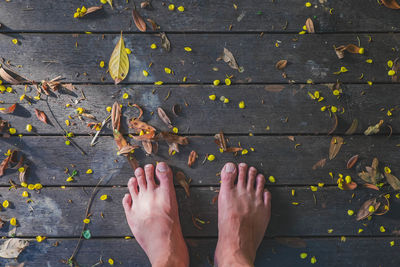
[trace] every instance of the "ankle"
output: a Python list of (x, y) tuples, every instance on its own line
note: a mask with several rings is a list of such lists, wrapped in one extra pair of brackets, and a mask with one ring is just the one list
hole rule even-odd
[(245, 255), (241, 250), (238, 249), (234, 250), (228, 249), (220, 253), (216, 254), (216, 266), (221, 267), (234, 267), (238, 266), (247, 267), (253, 267), (254, 265), (254, 261), (255, 260), (250, 257)]

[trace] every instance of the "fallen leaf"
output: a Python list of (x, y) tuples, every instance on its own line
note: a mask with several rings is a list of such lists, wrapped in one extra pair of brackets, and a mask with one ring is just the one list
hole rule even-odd
[(5, 171), (8, 167), (9, 161), (10, 163), (11, 155), (8, 156), (4, 159), (0, 165), (0, 177), (3, 176)]
[(159, 27), (154, 20), (150, 19), (147, 19), (147, 20), (152, 26), (153, 31), (156, 31)]
[(342, 59), (344, 56), (344, 51), (351, 52), (349, 53), (359, 54), (361, 48), (353, 44), (349, 44), (345, 46), (344, 45), (338, 46), (340, 47), (335, 47), (335, 51), (339, 59)]
[(340, 149), (344, 142), (344, 139), (341, 137), (336, 136), (332, 137), (330, 144), (329, 153), (329, 158), (330, 160), (334, 159), (340, 150)]
[(215, 142), (219, 147), (219, 148), (223, 150), (221, 151), (226, 151), (227, 149), (227, 147), (226, 140), (222, 131), (221, 131), (217, 134), (215, 134), (214, 139), (215, 137)]
[(34, 109), (36, 115), (38, 119), (42, 122), (46, 124), (48, 124), (48, 120), (46, 115), (43, 111), (36, 109)]
[(191, 167), (195, 162), (198, 156), (196, 151), (193, 150), (189, 155), (188, 160), (188, 166)]
[(160, 107), (156, 110), (158, 111), (158, 115), (163, 122), (169, 127), (167, 128), (173, 128), (172, 125), (171, 120), (169, 118), (166, 114), (164, 110)]
[(312, 170), (315, 170), (320, 168), (322, 169), (325, 165), (327, 160), (328, 159), (324, 158), (322, 159), (317, 162), (312, 166)]
[(24, 78), (15, 72), (9, 69), (3, 68), (5, 67), (0, 67), (0, 74), (1, 78), (11, 84), (16, 85), (22, 83), (27, 82), (27, 79)]
[(235, 58), (232, 53), (228, 49), (224, 47), (223, 53), (218, 59), (217, 57), (217, 61), (222, 60), (229, 65), (232, 69), (236, 69), (236, 70), (240, 71), (240, 69), (237, 63)]
[(26, 183), (27, 179), (26, 180), (27, 173), (29, 169), (29, 166), (25, 164), (23, 167), (23, 171), (19, 173), (19, 179), (21, 183)]
[(355, 190), (353, 189), (357, 188), (358, 185), (356, 183), (352, 181), (353, 182), (347, 183), (343, 183), (342, 186), (343, 190), (349, 191), (351, 190)]
[(375, 215), (383, 215), (387, 213), (389, 211), (390, 207), (389, 199), (383, 196), (383, 197), (378, 198), (378, 200), (380, 203), (380, 205), (376, 210), (374, 214)]
[(133, 8), (132, 13), (133, 19), (136, 26), (141, 32), (146, 32), (146, 24), (142, 17), (140, 15), (135, 8), (134, 10)]
[(17, 105), (16, 103), (7, 108), (3, 110), (4, 109), (0, 109), (0, 112), (4, 114), (12, 114), (15, 110)]
[(306, 21), (305, 25), (306, 25), (307, 32), (310, 33), (315, 33), (314, 26), (313, 22), (311, 18), (308, 18)]
[(94, 6), (87, 8), (87, 9), (86, 13), (82, 14), (82, 17), (95, 12), (102, 9), (104, 7), (101, 5), (99, 6)]
[(348, 130), (344, 133), (347, 135), (351, 135), (355, 133), (358, 127), (358, 121), (357, 119), (353, 119), (352, 123)]
[(369, 135), (375, 134), (379, 132), (380, 131), (380, 127), (381, 127), (384, 121), (382, 120), (380, 120), (378, 124), (370, 126), (365, 130), (364, 134), (368, 136)]
[(147, 140), (143, 140), (142, 142), (143, 148), (148, 155), (151, 155), (152, 153), (153, 146), (152, 145), (151, 141)]
[(357, 221), (362, 220), (373, 214), (374, 213), (369, 211), (369, 207), (372, 206), (374, 207), (374, 211), (376, 211), (379, 207), (381, 203), (377, 201), (377, 200), (375, 197), (364, 202), (360, 208), (358, 212), (356, 217)]
[(171, 47), (170, 41), (169, 40), (164, 32), (161, 32), (160, 34), (161, 42), (161, 46), (168, 52), (170, 51)]
[(173, 114), (178, 117), (182, 110), (181, 106), (179, 104), (175, 104), (174, 106), (173, 104), (172, 110)]
[(185, 174), (183, 172), (179, 171), (178, 171), (175, 176), (175, 177), (177, 181), (184, 189), (187, 196), (190, 197), (189, 185), (186, 180)]
[(110, 75), (115, 82), (115, 84), (117, 84), (121, 82), (121, 81), (125, 79), (129, 71), (129, 62), (128, 55), (125, 48), (124, 41), (122, 35), (122, 31), (121, 33), (120, 40), (119, 40), (114, 49), (111, 55), (109, 62), (109, 71)]
[(328, 135), (332, 134), (336, 129), (338, 125), (338, 118), (336, 114), (334, 113), (333, 112), (333, 116), (335, 120), (333, 125), (331, 129), (328, 133)]
[(121, 111), (121, 107), (119, 103), (118, 102), (114, 102), (112, 109), (111, 115), (112, 125), (113, 130), (115, 130), (120, 131), (120, 125)]
[(385, 6), (391, 9), (400, 9), (400, 5), (398, 4), (396, 0), (381, 0), (384, 5)]
[(391, 186), (394, 190), (400, 190), (400, 182), (398, 178), (392, 174), (390, 173), (386, 173), (386, 172), (384, 173), (387, 181)]
[(188, 139), (187, 137), (179, 136), (175, 134), (167, 132), (161, 132), (160, 135), (161, 138), (170, 143), (176, 143), (182, 145), (187, 145), (188, 143)]
[(347, 169), (351, 169), (356, 163), (358, 161), (359, 155), (355, 155), (353, 156), (348, 160), (347, 165), (346, 164)]
[(0, 245), (0, 257), (5, 258), (11, 259), (12, 258), (17, 258), (22, 251), (29, 245), (29, 242), (25, 240), (17, 238), (11, 238), (9, 239), (8, 239)]
[(379, 191), (379, 188), (375, 185), (369, 183), (365, 183), (364, 185), (363, 183), (363, 187), (371, 189), (378, 191)]
[(288, 61), (286, 60), (279, 60), (276, 64), (275, 66), (277, 68), (275, 69), (282, 70), (287, 66)]
[(167, 143), (169, 147), (169, 151), (168, 149), (169, 155), (173, 155), (175, 153), (179, 153), (179, 147), (177, 143), (171, 143), (167, 142)]

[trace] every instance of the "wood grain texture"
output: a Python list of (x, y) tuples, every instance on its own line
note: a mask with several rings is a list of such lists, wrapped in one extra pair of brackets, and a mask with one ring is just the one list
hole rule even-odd
[[(357, 222), (354, 216), (347, 216), (347, 210), (351, 209), (357, 211), (363, 202), (380, 192), (363, 188), (355, 191), (341, 191), (335, 187), (319, 188), (317, 192), (312, 192), (309, 187), (297, 187), (295, 197), (291, 196), (291, 187), (271, 187), (272, 201), (272, 218), (265, 236), (340, 236), (345, 235), (358, 236), (384, 236), (391, 235), (392, 231), (399, 230), (398, 222), (399, 218), (400, 200), (394, 197), (391, 200), (391, 209), (385, 216), (374, 216), (371, 221), (366, 220)], [(8, 221), (12, 217), (17, 218), (18, 224), (16, 235), (29, 237), (40, 235), (51, 237), (79, 237), (88, 199), (92, 190), (91, 188), (67, 187), (66, 189), (54, 188), (46, 188), (41, 190), (40, 194), (30, 191), (30, 198), (34, 201), (27, 204), (25, 198), (21, 197), (22, 189), (16, 191), (5, 188), (0, 189), (2, 198), (10, 200), (12, 204), (1, 218)], [(187, 237), (217, 237), (217, 204), (213, 204), (212, 200), (215, 195), (215, 187), (191, 188), (191, 195), (188, 199), (182, 189), (177, 190), (180, 216), (183, 234)], [(123, 195), (128, 192), (126, 188), (104, 188), (100, 189), (93, 202), (91, 210), (91, 221), (88, 227), (93, 237), (122, 237), (131, 235), (125, 216), (121, 202)], [(202, 219), (205, 223), (199, 225), (204, 229), (200, 230), (193, 225), (192, 216)], [(9, 225), (0, 230), (5, 236), (10, 229)], [(106, 201), (100, 200), (100, 195), (107, 194), (110, 198)], [(385, 234), (379, 231), (380, 225), (386, 228)], [(364, 230), (361, 234), (357, 234), (360, 227)], [(333, 229), (333, 233), (328, 233), (328, 229)], [(298, 202), (300, 205), (293, 205), (292, 202)]]
[[(397, 118), (400, 108), (398, 97), (400, 90), (400, 84), (376, 85), (371, 88), (367, 85), (342, 85), (343, 93), (340, 98), (335, 97), (328, 85), (238, 85), (217, 87), (208, 85), (174, 85), (158, 88), (151, 85), (114, 86), (110, 85), (76, 85), (77, 91), (68, 94), (65, 90), (48, 98), (49, 107), (65, 130), (80, 134), (88, 134), (96, 132), (86, 125), (90, 122), (102, 122), (109, 114), (105, 107), (111, 107), (115, 100), (126, 106), (123, 110), (125, 130), (128, 130), (126, 120), (138, 115), (138, 110), (127, 106), (135, 102), (144, 109), (143, 120), (161, 130), (168, 130), (157, 114), (157, 108), (162, 107), (170, 118), (181, 134), (215, 134), (221, 130), (228, 134), (326, 134), (330, 132), (335, 122), (329, 111), (321, 112), (321, 107), (333, 105), (339, 108), (338, 117), (338, 126), (334, 134), (344, 134), (355, 118), (360, 122), (355, 132), (359, 134), (363, 133), (369, 125), (374, 125), (382, 119), (393, 128), (393, 133), (398, 133), (400, 129), (400, 122)], [(35, 88), (30, 88), (26, 94), (33, 100), (32, 106), (26, 101), (20, 102), (19, 98), (24, 92), (24, 86), (14, 86), (15, 94), (7, 93), (0, 95), (0, 99), (4, 102), (0, 107), (7, 107), (19, 103), (13, 114), (0, 114), (1, 118), (9, 121), (18, 133), (29, 134), (25, 129), (28, 123), (32, 125), (36, 134), (61, 134), (61, 130), (57, 125), (45, 101), (36, 101), (32, 98), (37, 94)], [(39, 121), (34, 114), (35, 108), (45, 112), (52, 124), (46, 125)], [(76, 110), (79, 106), (95, 117), (94, 121), (83, 116), (83, 120), (78, 119)], [(322, 103), (311, 99), (308, 93), (314, 93), (316, 90), (326, 99)], [(183, 111), (177, 116), (173, 115), (172, 108), (177, 103)], [(112, 134), (111, 127), (108, 123), (101, 134)], [(224, 105), (219, 99), (223, 95), (231, 101)], [(240, 101), (245, 101), (245, 109), (241, 109), (237, 106)], [(217, 95), (215, 102), (208, 99), (211, 94)], [(386, 111), (393, 108), (393, 116), (387, 116)], [(386, 126), (382, 128), (383, 135), (390, 132)], [(74, 103), (82, 98), (81, 89), (84, 93), (86, 100)], [(129, 99), (121, 98), (124, 93), (128, 93)], [(70, 120), (71, 126), (65, 126), (65, 120)], [(71, 107), (66, 107), (67, 102)]]
[[(188, 31), (227, 32), (232, 24), (231, 32), (261, 31), (276, 32), (299, 32), (308, 17), (313, 18), (317, 32), (336, 32), (395, 31), (399, 30), (397, 10), (391, 10), (381, 6), (374, 0), (361, 0), (312, 2), (313, 7), (307, 9), (304, 2), (292, 0), (268, 1), (256, 0), (237, 2), (237, 9), (234, 8), (232, 1), (225, 0), (216, 2), (208, 0), (200, 1), (187, 1), (182, 3), (185, 8), (185, 12), (172, 11), (167, 10), (169, 2), (156, 2), (152, 3), (154, 10), (143, 10), (138, 7), (140, 12), (145, 19), (150, 18), (156, 21), (163, 31)], [(14, 1), (0, 3), (0, 21), (3, 25), (0, 31), (72, 32), (83, 31), (103, 32), (108, 31), (138, 31), (132, 21), (131, 12), (134, 4), (123, 1), (114, 1), (114, 11), (106, 4), (102, 10), (79, 19), (72, 18), (75, 10), (83, 5), (87, 7), (100, 5), (99, 1), (89, 0), (84, 2), (77, 0), (68, 1), (62, 5), (50, 0), (43, 1), (37, 0), (14, 0)], [(181, 3), (175, 3), (176, 8)]]
[[(239, 35), (231, 34), (167, 34), (171, 44), (171, 52), (167, 53), (160, 47), (160, 37), (156, 35), (124, 34), (125, 45), (133, 51), (129, 57), (131, 69), (123, 83), (153, 83), (157, 81), (168, 83), (181, 83), (186, 75), (188, 83), (211, 83), (216, 79), (222, 80), (232, 75), (232, 83), (286, 83), (290, 82), (304, 83), (308, 80), (318, 83), (336, 82), (338, 80), (349, 83), (361, 83), (366, 85), (367, 81), (392, 83), (386, 65), (388, 60), (394, 60), (398, 55), (396, 48), (392, 49), (400, 40), (400, 34), (386, 34), (333, 34), (325, 35), (309, 34), (305, 35), (291, 34), (243, 34)], [(99, 64), (102, 60), (107, 63), (114, 47), (119, 38), (119, 34), (108, 34), (103, 37), (99, 34), (66, 35), (62, 34), (13, 34), (0, 36), (0, 49), (5, 60), (9, 60), (14, 66), (21, 65), (18, 71), (29, 79), (40, 81), (44, 79), (51, 79), (60, 75), (67, 81), (89, 83), (100, 83), (104, 76), (104, 82), (113, 83), (105, 68), (100, 68)], [(366, 51), (364, 55), (348, 54), (341, 61), (337, 57), (332, 47), (358, 42), (357, 36)], [(224, 46), (232, 52), (240, 66), (245, 69), (242, 73), (230, 68), (225, 62), (215, 60), (222, 55)], [(288, 77), (283, 79), (282, 72), (275, 68), (276, 62), (283, 59), (289, 60), (285, 71)], [(343, 65), (349, 71), (338, 75), (334, 75)], [(172, 69), (174, 74), (165, 74), (164, 67)], [(142, 73), (143, 70), (149, 70), (150, 76), (144, 77)], [(189, 45), (193, 51), (188, 53), (183, 49)], [(11, 42), (16, 37), (20, 42), (17, 46)], [(159, 47), (153, 51), (150, 47), (153, 42)], [(369, 58), (374, 60), (372, 64), (364, 62)], [(152, 68), (148, 67), (152, 61)], [(213, 70), (214, 66), (218, 71)]]
[[(255, 266), (259, 267), (268, 265), (289, 267), (294, 266), (310, 266), (310, 257), (315, 256), (319, 265), (332, 267), (348, 265), (348, 258), (357, 263), (353, 266), (396, 266), (400, 261), (392, 255), (398, 252), (398, 245), (390, 247), (389, 243), (394, 240), (396, 244), (400, 241), (398, 237), (365, 238), (347, 237), (346, 242), (342, 242), (337, 238), (303, 238), (302, 242), (307, 246), (303, 248), (292, 248), (274, 239), (264, 239), (258, 251), (256, 259)], [(117, 266), (151, 266), (146, 256), (138, 244), (134, 239), (126, 240), (114, 238), (115, 239), (93, 239), (84, 241), (77, 258), (77, 262), (82, 266), (91, 266), (101, 259), (106, 263), (111, 257)], [(18, 262), (25, 262), (25, 267), (48, 266), (63, 266), (60, 261), (70, 257), (76, 243), (78, 239), (49, 239), (41, 243), (28, 239), (30, 243), (29, 247), (19, 255)], [(211, 266), (217, 239), (186, 239), (191, 257), (190, 266)], [(0, 258), (0, 264), (13, 263), (16, 260), (8, 260)], [(298, 256), (305, 251), (308, 255), (308, 259), (303, 260)], [(52, 246), (58, 241), (58, 247)], [(374, 253), (369, 252), (373, 246)]]
[[(233, 146), (239, 144), (249, 150), (248, 154), (235, 156), (231, 153), (220, 153), (212, 137), (204, 137), (194, 136), (189, 138), (189, 144), (185, 147), (181, 147), (181, 152), (173, 156), (168, 156), (168, 148), (165, 142), (160, 142), (158, 155), (146, 156), (142, 149), (137, 149), (134, 154), (142, 167), (149, 163), (154, 164), (158, 161), (165, 161), (173, 167), (174, 172), (183, 171), (187, 177), (192, 179), (191, 185), (202, 186), (219, 185), (219, 178), (218, 174), (226, 162), (245, 162), (255, 167), (267, 177), (272, 174), (276, 179), (276, 185), (315, 185), (321, 182), (327, 184), (336, 185), (336, 180), (330, 179), (329, 172), (333, 172), (336, 178), (339, 172), (351, 176), (360, 184), (364, 183), (356, 176), (366, 165), (370, 166), (373, 157), (378, 157), (381, 162), (380, 167), (389, 166), (395, 175), (400, 173), (400, 168), (396, 163), (400, 161), (398, 145), (400, 141), (398, 136), (388, 139), (384, 136), (376, 137), (356, 136), (344, 138), (345, 142), (335, 159), (328, 161), (323, 169), (312, 170), (313, 165), (323, 158), (328, 158), (328, 154), (331, 137), (319, 136), (314, 137), (296, 136), (294, 142), (285, 137), (265, 136), (248, 137), (244, 136), (229, 136), (229, 143)], [(87, 156), (81, 155), (79, 151), (71, 146), (65, 146), (63, 137), (31, 137), (0, 139), (0, 161), (5, 158), (4, 154), (8, 149), (15, 148), (23, 152), (30, 167), (28, 178), (28, 183), (41, 183), (45, 185), (79, 185), (92, 186), (96, 185), (100, 177), (106, 176), (109, 185), (120, 185), (125, 186), (129, 178), (133, 176), (133, 172), (125, 158), (116, 154), (117, 148), (112, 138), (104, 135), (96, 146), (90, 147), (91, 137), (78, 137), (73, 139), (83, 150), (87, 152)], [(18, 182), (18, 171), (10, 169), (6, 171), (4, 176), (0, 179), (0, 185), (8, 185), (9, 179)], [(200, 155), (191, 169), (186, 165), (189, 154), (193, 149)], [(71, 173), (75, 168), (79, 174), (73, 183), (65, 182), (68, 176), (65, 172), (66, 167)], [(356, 154), (360, 155), (358, 163), (350, 170), (346, 169), (347, 161)], [(204, 161), (207, 154), (214, 154), (216, 158), (213, 162)], [(89, 168), (93, 170), (93, 174), (85, 174)], [(256, 151), (251, 151), (252, 146)], [(296, 144), (300, 144), (296, 149)]]

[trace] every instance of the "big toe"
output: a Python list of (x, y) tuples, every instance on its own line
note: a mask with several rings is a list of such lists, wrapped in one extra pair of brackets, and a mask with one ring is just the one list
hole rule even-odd
[(173, 176), (171, 168), (164, 162), (161, 162), (157, 164), (156, 169), (156, 176), (160, 183), (161, 188), (162, 187), (169, 186), (173, 186)]
[(227, 162), (229, 163), (226, 163), (221, 172), (221, 189), (231, 189), (234, 187), (234, 183), (237, 176), (237, 169), (235, 164), (231, 162)]

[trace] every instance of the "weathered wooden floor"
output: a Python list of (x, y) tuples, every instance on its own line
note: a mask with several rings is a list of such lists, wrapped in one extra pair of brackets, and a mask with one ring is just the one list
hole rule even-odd
[[(256, 167), (267, 176), (274, 175), (276, 183), (265, 185), (273, 192), (272, 220), (257, 255), (256, 266), (310, 266), (310, 256), (316, 256), (318, 266), (399, 266), (400, 238), (400, 199), (391, 191), (390, 210), (387, 214), (360, 221), (347, 214), (348, 209), (357, 211), (365, 200), (386, 192), (364, 188), (357, 173), (375, 157), (379, 158), (382, 167), (389, 165), (394, 175), (400, 176), (400, 84), (392, 82), (388, 74), (387, 61), (400, 57), (400, 11), (386, 8), (375, 0), (311, 1), (312, 7), (305, 7), (306, 1), (290, 0), (202, 1), (170, 1), (177, 7), (183, 4), (185, 12), (167, 10), (170, 2), (153, 1), (153, 10), (139, 9), (140, 1), (134, 1), (142, 17), (155, 20), (171, 41), (172, 50), (168, 53), (160, 47), (160, 36), (148, 26), (148, 33), (139, 32), (132, 20), (133, 1), (113, 0), (114, 10), (107, 3), (101, 11), (76, 20), (72, 15), (78, 7), (100, 5), (98, 0), (12, 0), (0, 2), (0, 56), (6, 66), (10, 66), (23, 76), (35, 81), (48, 80), (60, 76), (77, 88), (75, 92), (57, 92), (38, 101), (19, 100), (22, 94), (32, 97), (36, 96), (36, 89), (22, 85), (12, 86), (13, 93), (0, 93), (0, 108), (19, 103), (13, 114), (0, 114), (1, 119), (9, 121), (18, 132), (9, 138), (0, 135), (0, 163), (8, 149), (19, 149), (25, 156), (30, 168), (28, 184), (41, 183), (44, 187), (40, 192), (30, 191), (31, 204), (21, 197), (23, 188), (10, 189), (10, 181), (19, 184), (18, 170), (8, 170), (0, 179), (0, 201), (9, 200), (11, 206), (0, 211), (0, 218), (6, 222), (0, 231), (5, 240), (14, 236), (29, 240), (30, 244), (16, 260), (0, 258), (0, 266), (12, 266), (17, 262), (24, 262), (26, 266), (63, 266), (74, 250), (82, 231), (82, 222), (90, 195), (101, 177), (105, 177), (91, 206), (90, 240), (84, 240), (76, 258), (80, 266), (92, 266), (103, 259), (105, 267), (109, 258), (114, 259), (116, 266), (149, 266), (148, 260), (134, 238), (125, 239), (131, 235), (120, 203), (132, 171), (124, 157), (118, 156), (110, 125), (102, 129), (97, 145), (89, 146), (95, 131), (86, 126), (90, 122), (100, 122), (108, 116), (107, 107), (118, 101), (124, 105), (123, 114), (126, 119), (138, 115), (137, 109), (127, 107), (134, 102), (144, 109), (144, 121), (163, 131), (169, 130), (156, 114), (158, 106), (166, 110), (180, 134), (189, 136), (189, 144), (174, 156), (168, 156), (168, 146), (161, 141), (157, 155), (148, 156), (140, 148), (134, 153), (141, 165), (163, 160), (172, 166), (174, 171), (182, 170), (191, 180), (191, 198), (186, 197), (181, 187), (176, 185), (183, 232), (190, 249), (191, 266), (211, 266), (217, 235), (217, 207), (212, 201), (219, 186), (218, 172), (226, 161), (245, 162)], [(108, 62), (121, 30), (127, 47), (131, 49), (129, 74), (122, 84), (115, 86), (106, 68), (99, 68), (100, 61)], [(328, 111), (322, 112), (321, 106), (338, 106), (338, 124), (333, 134), (344, 137), (345, 143), (336, 158), (328, 161), (322, 169), (312, 170), (313, 164), (327, 157), (335, 119)], [(249, 150), (247, 155), (221, 154), (212, 137), (221, 130), (226, 134), (232, 147), (239, 145)], [(333, 47), (352, 43), (364, 47), (364, 55), (346, 53), (344, 59), (338, 60)], [(354, 191), (341, 191), (335, 184), (339, 173), (350, 175), (360, 186)], [(244, 71), (240, 73), (218, 59), (225, 47), (231, 51)], [(65, 145), (65, 139), (57, 121), (68, 131), (76, 134), (72, 140), (87, 154), (83, 155), (73, 146)], [(298, 35), (308, 17), (313, 20), (317, 34)], [(385, 125), (377, 135), (364, 136), (365, 129), (384, 119)], [(96, 118), (79, 120), (75, 117), (78, 106), (88, 111)], [(51, 123), (46, 125), (36, 119), (34, 108), (45, 111)], [(187, 167), (187, 157), (193, 149), (200, 155), (192, 168)], [(275, 67), (276, 61), (287, 59), (286, 78)], [(347, 159), (357, 154), (361, 157), (354, 169), (346, 169)], [(74, 182), (66, 182), (65, 168), (79, 171)], [(338, 98), (332, 94), (332, 84), (340, 80), (343, 94)], [(231, 75), (232, 85), (212, 86), (215, 79), (222, 80)], [(317, 91), (325, 98), (322, 102), (313, 101), (308, 94)], [(352, 136), (345, 134), (355, 118), (359, 123)], [(192, 216), (205, 221), (201, 231), (193, 225)], [(176, 118), (171, 110), (176, 103), (182, 107), (182, 112)], [(216, 154), (216, 161), (203, 161), (207, 154)], [(13, 216), (19, 223), (16, 229), (8, 223)], [(218, 99), (222, 96), (229, 98), (231, 103), (224, 104)], [(41, 244), (35, 241), (35, 236), (47, 236)], [(345, 73), (335, 74), (343, 65), (349, 70)], [(172, 68), (174, 75), (164, 73), (164, 67)], [(324, 183), (315, 193), (309, 187)], [(246, 109), (238, 109), (239, 101), (245, 101)], [(103, 194), (110, 196), (106, 202), (98, 198)], [(27, 123), (33, 126), (33, 132), (26, 132)], [(301, 252), (309, 253), (306, 260), (300, 258)], [(218, 96), (216, 101), (208, 100), (211, 94)], [(147, 78), (142, 75), (143, 69), (151, 73)], [(159, 47), (153, 50), (149, 47), (155, 42)], [(68, 119), (74, 124), (68, 126), (63, 122)], [(164, 81), (162, 86), (153, 85), (157, 81)], [(189, 53), (183, 49), (190, 46), (193, 51)], [(129, 95), (128, 99), (121, 98), (124, 93)]]

